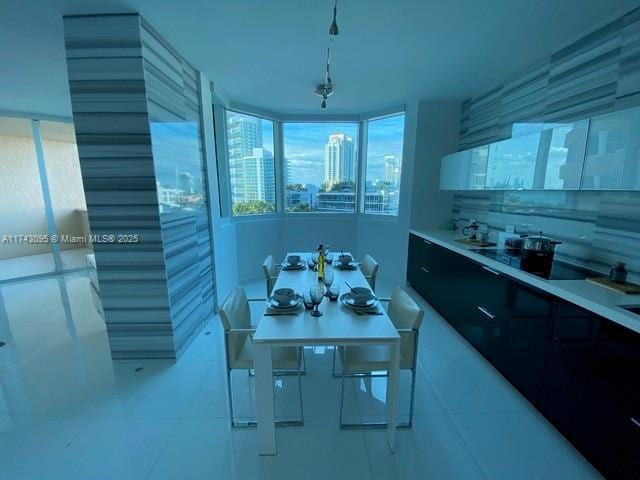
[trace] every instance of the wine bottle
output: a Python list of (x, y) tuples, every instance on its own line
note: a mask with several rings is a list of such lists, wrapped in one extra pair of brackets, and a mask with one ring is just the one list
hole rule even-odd
[(320, 244), (318, 250), (317, 277), (318, 281), (322, 281), (324, 276), (325, 262), (325, 256), (323, 246), (324, 245)]

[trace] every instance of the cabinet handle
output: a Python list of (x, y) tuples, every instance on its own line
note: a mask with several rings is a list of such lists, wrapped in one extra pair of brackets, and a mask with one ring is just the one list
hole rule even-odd
[(492, 269), (488, 267), (483, 265), (482, 268), (487, 271), (497, 276), (500, 276), (501, 274), (501, 273)]
[(423, 242), (427, 245), (431, 245), (433, 244), (429, 241), (425, 239), (423, 239)]
[(477, 306), (477, 309), (487, 317), (493, 320), (494, 318), (495, 320), (496, 316), (488, 310), (486, 308), (479, 306)]
[(430, 272), (427, 268), (423, 267), (421, 267), (421, 270), (426, 273), (430, 273)]
[(630, 417), (631, 422), (637, 427), (640, 427), (640, 421), (639, 421), (632, 417)]

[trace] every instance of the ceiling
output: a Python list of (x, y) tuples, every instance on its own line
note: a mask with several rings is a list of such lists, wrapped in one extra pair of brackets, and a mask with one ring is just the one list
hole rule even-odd
[[(138, 11), (188, 60), (211, 79), (227, 99), (283, 113), (320, 113), (319, 100), (313, 93), (314, 87), (323, 80), (327, 34), (334, 0), (192, 0), (170, 1), (148, 0), (1, 0), (0, 17), (0, 110), (71, 116), (67, 81), (61, 15), (66, 14)], [(606, 22), (640, 5), (640, 0), (518, 0), (339, 0), (338, 13), (339, 35), (335, 43), (331, 72), (337, 92), (330, 98), (328, 113), (359, 113), (395, 105), (414, 99), (463, 99), (489, 88)]]

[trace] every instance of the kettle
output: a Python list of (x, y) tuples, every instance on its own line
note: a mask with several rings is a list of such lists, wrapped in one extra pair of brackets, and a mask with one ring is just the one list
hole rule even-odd
[(462, 228), (462, 233), (471, 240), (475, 240), (476, 238), (479, 227), (478, 223), (474, 220), (472, 220), (470, 224)]

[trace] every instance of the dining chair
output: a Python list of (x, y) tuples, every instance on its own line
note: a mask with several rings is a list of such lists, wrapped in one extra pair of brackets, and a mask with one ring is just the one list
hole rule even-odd
[[(397, 286), (388, 302), (387, 312), (400, 336), (400, 370), (411, 370), (411, 384), (409, 418), (407, 423), (398, 423), (398, 427), (411, 428), (413, 416), (419, 329), (425, 313), (405, 291)], [(342, 366), (342, 372), (336, 376), (342, 377), (340, 416), (340, 427), (345, 429), (354, 428), (381, 428), (386, 426), (386, 422), (343, 423), (343, 415), (345, 380), (354, 377), (367, 378), (388, 376), (389, 350), (387, 346), (351, 346), (338, 348)]]
[[(242, 287), (236, 287), (225, 301), (219, 311), (220, 318), (224, 329), (225, 348), (227, 367), (227, 381), (231, 422), (233, 427), (256, 427), (256, 420), (242, 421), (236, 421), (234, 417), (231, 375), (232, 370), (248, 370), (250, 375), (254, 367), (253, 335), (256, 328), (251, 323), (250, 301)], [(300, 414), (300, 420), (277, 421), (276, 425), (304, 425), (302, 398), (301, 373), (301, 351), (296, 347), (272, 347), (272, 363), (275, 376), (297, 375), (298, 379)], [(254, 301), (264, 301), (262, 298)]]
[(275, 264), (274, 263), (272, 255), (268, 255), (264, 261), (262, 265), (263, 272), (266, 280), (267, 296), (271, 296), (273, 289), (281, 269), (281, 265)]
[(372, 290), (375, 291), (376, 276), (378, 271), (379, 264), (370, 254), (366, 254), (363, 259), (361, 266), (361, 270)]

